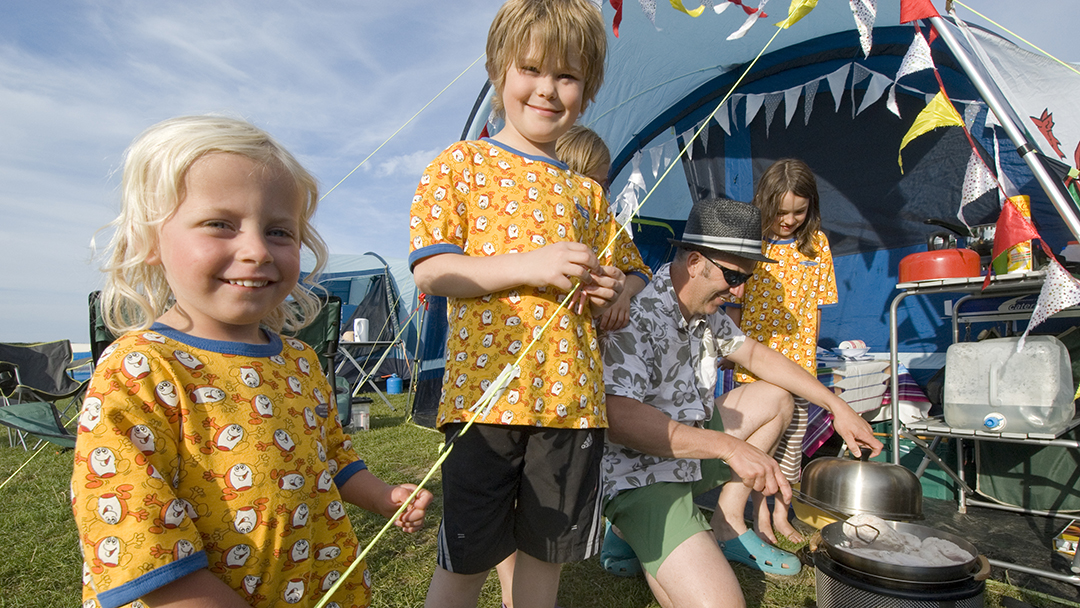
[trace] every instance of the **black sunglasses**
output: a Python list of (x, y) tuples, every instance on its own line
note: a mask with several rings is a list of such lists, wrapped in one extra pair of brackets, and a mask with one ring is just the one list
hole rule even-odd
[(709, 261), (722, 271), (722, 274), (726, 282), (731, 289), (747, 282), (752, 275), (722, 266), (714, 260), (705, 256)]

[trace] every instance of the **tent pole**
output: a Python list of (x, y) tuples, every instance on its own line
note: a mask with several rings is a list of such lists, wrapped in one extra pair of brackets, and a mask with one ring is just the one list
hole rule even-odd
[(1038, 182), (1047, 195), (1073, 235), (1080, 241), (1080, 221), (1071, 202), (1064, 197), (1056, 180), (1051, 176), (1035, 153), (1038, 148), (1028, 139), (1026, 131), (1014, 122), (1009, 114), (1002, 110), (1008, 106), (999, 87), (986, 76), (984, 70), (980, 69), (957, 39), (953, 31), (949, 29), (947, 21), (941, 15), (928, 18), (960, 64), (962, 68), (995, 115), (1009, 137), (1016, 146), (1019, 154), (1029, 167)]

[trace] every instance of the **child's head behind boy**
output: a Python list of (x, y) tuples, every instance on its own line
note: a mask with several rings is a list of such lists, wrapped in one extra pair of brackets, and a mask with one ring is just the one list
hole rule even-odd
[(587, 0), (509, 0), (500, 8), (490, 28), (487, 43), (487, 72), (495, 90), (492, 103), (493, 111), (506, 119), (505, 127), (493, 138), (525, 153), (555, 157), (555, 141), (572, 126), (596, 95), (603, 81), (606, 46), (606, 34), (600, 12)]
[[(326, 246), (311, 224), (318, 198), (316, 181), (291, 154), (265, 132), (244, 121), (216, 116), (194, 116), (170, 119), (150, 127), (129, 148), (125, 156), (121, 213), (113, 223), (115, 231), (104, 268), (107, 280), (102, 296), (102, 311), (107, 325), (116, 333), (148, 327), (156, 320), (198, 337), (243, 342), (265, 342), (259, 324), (276, 331), (300, 326), (318, 310), (318, 300), (298, 283), (300, 246), (305, 246), (317, 257), (316, 272), (325, 262)], [(291, 294), (298, 306), (284, 302)]]

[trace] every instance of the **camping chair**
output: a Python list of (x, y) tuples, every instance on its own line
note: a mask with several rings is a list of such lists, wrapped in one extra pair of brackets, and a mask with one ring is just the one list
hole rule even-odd
[(351, 398), (347, 384), (342, 388), (338, 386), (335, 369), (341, 330), (341, 320), (342, 300), (336, 295), (326, 295), (319, 298), (322, 303), (319, 313), (312, 322), (295, 332), (289, 334), (311, 346), (318, 355), (320, 364), (327, 378), (337, 400), (339, 418), (343, 427), (351, 424)]
[[(0, 344), (0, 398), (4, 402), (0, 406), (0, 423), (8, 427), (9, 443), (22, 445), (24, 449), (30, 449), (25, 440), (29, 434), (67, 448), (74, 448), (75, 436), (66, 427), (62, 417), (80, 402), (79, 397), (89, 380), (80, 382), (73, 379), (68, 372), (89, 363), (85, 360), (73, 362), (70, 341), (62, 341), (32, 344)], [(57, 405), (64, 400), (68, 401), (62, 412)]]

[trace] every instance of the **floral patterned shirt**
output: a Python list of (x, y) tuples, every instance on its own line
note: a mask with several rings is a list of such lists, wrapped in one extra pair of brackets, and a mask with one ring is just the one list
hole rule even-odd
[[(743, 345), (745, 337), (731, 319), (721, 311), (714, 314), (685, 320), (678, 305), (670, 276), (670, 263), (657, 271), (649, 284), (631, 301), (628, 326), (605, 335), (603, 347), (605, 368), (604, 377), (607, 394), (630, 398), (655, 407), (680, 423), (700, 427), (713, 416), (716, 357), (729, 355)], [(603, 463), (605, 496), (611, 498), (621, 491), (661, 482), (691, 482), (701, 479), (700, 460), (649, 455), (607, 440)], [(703, 368), (712, 366), (711, 377)]]
[[(628, 274), (635, 273), (647, 280), (650, 272), (630, 238), (615, 238), (620, 226), (614, 221), (601, 187), (594, 181), (569, 170), (565, 164), (548, 158), (526, 156), (491, 140), (457, 142), (437, 157), (425, 170), (412, 203), (410, 264), (441, 253), (487, 256), (530, 251), (560, 241), (575, 241), (588, 245), (603, 264), (616, 266)], [(559, 306), (565, 296), (552, 289), (525, 285), (480, 297), (448, 299), (449, 326), (445, 372), (437, 426), (470, 420), (472, 409), (506, 365), (519, 362), (520, 373), (493, 402), (492, 409), (478, 423), (539, 426), (551, 428), (601, 428), (607, 426), (600, 350), (591, 313), (578, 314)], [(531, 346), (523, 360), (520, 352)]]

